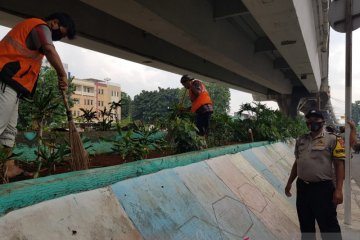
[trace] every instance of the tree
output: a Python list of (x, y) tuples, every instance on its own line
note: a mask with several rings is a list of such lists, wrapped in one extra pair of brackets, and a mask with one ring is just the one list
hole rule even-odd
[(132, 101), (130, 96), (125, 92), (121, 92), (121, 119), (125, 119), (126, 118), (131, 117), (131, 109)]
[(141, 120), (147, 123), (154, 123), (158, 119), (165, 117), (169, 112), (169, 108), (180, 102), (179, 101), (180, 89), (176, 88), (177, 89), (166, 88), (166, 89), (158, 87), (158, 90), (152, 91), (146, 91), (144, 90), (139, 94), (134, 97), (133, 106), (132, 118), (135, 120)]
[(355, 103), (352, 103), (352, 118), (354, 121), (357, 126), (360, 120), (360, 101), (355, 101)]
[[(204, 82), (204, 83), (213, 103), (214, 111), (214, 113), (221, 114), (227, 114), (230, 110), (230, 92), (229, 88), (220, 85), (215, 83), (208, 83)], [(184, 106), (191, 106), (191, 103), (189, 97), (185, 96)], [(181, 88), (181, 93), (185, 92), (185, 88)]]
[(224, 114), (228, 113), (230, 110), (230, 101), (231, 97), (230, 96), (230, 92), (229, 88), (220, 85), (215, 83), (205, 83), (205, 85), (213, 102), (214, 111), (215, 113)]
[[(63, 104), (62, 96), (58, 88), (58, 78), (55, 69), (47, 67), (43, 67), (40, 72), (39, 78), (36, 91), (32, 99), (28, 100), (21, 99), (19, 106), (19, 114), (18, 127), (20, 130), (24, 130), (31, 126), (33, 121), (37, 119), (40, 113), (45, 116), (44, 120), (43, 122), (44, 126), (49, 125), (59, 125), (66, 122), (66, 117), (65, 108)], [(71, 93), (74, 89), (74, 86), (72, 85), (70, 80), (67, 94)], [(72, 105), (72, 101), (69, 99), (70, 106)], [(42, 112), (46, 110), (46, 113)]]

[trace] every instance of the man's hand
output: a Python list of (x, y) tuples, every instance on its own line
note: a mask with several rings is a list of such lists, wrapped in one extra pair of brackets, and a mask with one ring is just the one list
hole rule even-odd
[(68, 81), (66, 76), (62, 77), (59, 77), (58, 80), (58, 85), (60, 90), (65, 91), (67, 90), (68, 85)]
[(292, 185), (288, 183), (285, 188), (285, 194), (287, 197), (291, 197), (292, 195), (290, 191), (292, 186)]
[(335, 205), (342, 204), (343, 202), (343, 194), (341, 190), (335, 190), (333, 194), (333, 202)]

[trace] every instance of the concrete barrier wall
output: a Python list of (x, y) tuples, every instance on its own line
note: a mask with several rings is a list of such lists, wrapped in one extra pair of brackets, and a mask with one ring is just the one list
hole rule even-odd
[(294, 198), (286, 198), (283, 193), (284, 185), (294, 160), (292, 144), (275, 143), (270, 145), (262, 145), (255, 148), (249, 148), (239, 153), (224, 155), (184, 166), (167, 169), (154, 173), (119, 181), (106, 187), (80, 193), (73, 194), (35, 204), (30, 206), (9, 212), (0, 218), (0, 227), (1, 239), (62, 239), (189, 239), (257, 239), (299, 239), (298, 221), (294, 205)]

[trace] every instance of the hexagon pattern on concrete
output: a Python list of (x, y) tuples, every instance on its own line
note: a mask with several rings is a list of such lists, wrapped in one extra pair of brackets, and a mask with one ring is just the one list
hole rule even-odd
[(179, 228), (173, 239), (178, 240), (184, 240), (188, 239), (190, 240), (194, 239), (199, 240), (216, 240), (221, 239), (221, 234), (220, 229), (215, 226), (196, 217), (192, 217), (191, 219), (179, 227)]
[[(253, 225), (253, 222), (245, 205), (238, 201), (227, 196), (218, 201), (213, 204), (214, 213), (218, 222), (219, 227), (225, 231), (241, 237), (245, 235)], [(234, 220), (237, 219), (237, 221)]]
[(266, 206), (268, 204), (267, 203), (264, 197), (260, 191), (259, 190), (259, 189), (247, 183), (238, 188), (241, 195), (244, 200), (245, 205), (253, 209), (258, 212), (262, 212)]

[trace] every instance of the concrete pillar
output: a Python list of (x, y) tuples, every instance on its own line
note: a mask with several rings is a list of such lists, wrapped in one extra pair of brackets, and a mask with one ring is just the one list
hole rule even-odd
[(310, 96), (309, 92), (303, 87), (294, 87), (291, 95), (287, 94), (283, 94), (278, 96), (277, 102), (279, 106), (280, 111), (286, 115), (293, 118), (297, 116), (300, 109), (299, 108), (299, 104), (303, 102), (305, 98)]

